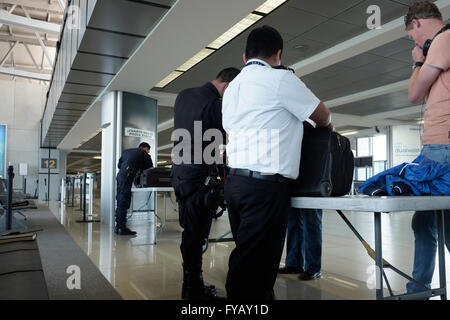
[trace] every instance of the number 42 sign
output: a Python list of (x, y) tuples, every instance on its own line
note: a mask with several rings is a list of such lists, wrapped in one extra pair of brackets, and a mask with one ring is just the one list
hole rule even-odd
[(44, 169), (57, 169), (57, 159), (41, 159), (41, 168)]

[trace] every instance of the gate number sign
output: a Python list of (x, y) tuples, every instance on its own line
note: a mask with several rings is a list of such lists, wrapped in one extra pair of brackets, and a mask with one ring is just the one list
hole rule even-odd
[(44, 169), (57, 169), (57, 159), (41, 159), (41, 168)]

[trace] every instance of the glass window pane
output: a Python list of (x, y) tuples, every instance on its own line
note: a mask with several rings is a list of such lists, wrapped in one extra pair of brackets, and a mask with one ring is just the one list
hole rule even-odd
[(366, 138), (358, 138), (357, 141), (357, 156), (360, 157), (366, 156), (370, 156), (370, 150), (369, 137), (364, 137)]
[(374, 165), (373, 169), (374, 171), (374, 175), (375, 175), (381, 172), (386, 170), (386, 161), (374, 161)]
[(366, 168), (358, 168), (357, 171), (357, 181), (365, 181), (366, 179)]
[(373, 160), (376, 161), (386, 161), (387, 159), (386, 135), (378, 135), (373, 137)]

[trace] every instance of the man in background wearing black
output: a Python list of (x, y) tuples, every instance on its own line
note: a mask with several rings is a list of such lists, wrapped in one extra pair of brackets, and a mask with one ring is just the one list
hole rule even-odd
[(119, 235), (136, 235), (136, 232), (131, 230), (126, 227), (127, 217), (127, 210), (129, 209), (131, 201), (131, 190), (134, 178), (137, 172), (143, 170), (153, 167), (153, 163), (150, 154), (149, 156), (150, 146), (147, 142), (142, 142), (137, 149), (135, 148), (124, 150), (118, 164), (119, 172), (116, 177), (117, 183), (117, 191), (116, 198), (117, 202), (116, 217), (116, 222), (115, 233)]

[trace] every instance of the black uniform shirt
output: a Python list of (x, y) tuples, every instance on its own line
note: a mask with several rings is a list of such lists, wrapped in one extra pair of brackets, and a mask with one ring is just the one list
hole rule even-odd
[(133, 148), (129, 149), (123, 151), (121, 158), (119, 159), (118, 168), (125, 170), (128, 166), (136, 171), (141, 170), (145, 170), (154, 166), (150, 155), (145, 151), (138, 148)]
[[(205, 131), (209, 129), (216, 129), (220, 130), (224, 141), (221, 143), (225, 144), (225, 140), (226, 134), (222, 125), (222, 101), (219, 93), (215, 86), (210, 81), (203, 86), (184, 90), (178, 94), (174, 107), (174, 129), (184, 129), (188, 130), (191, 136), (191, 164), (194, 164), (194, 121), (202, 121), (202, 138)], [(202, 155), (204, 148), (212, 142), (210, 141), (206, 141), (202, 143)], [(174, 142), (174, 146), (181, 142), (182, 138), (179, 140)], [(179, 155), (182, 156), (182, 150)]]

